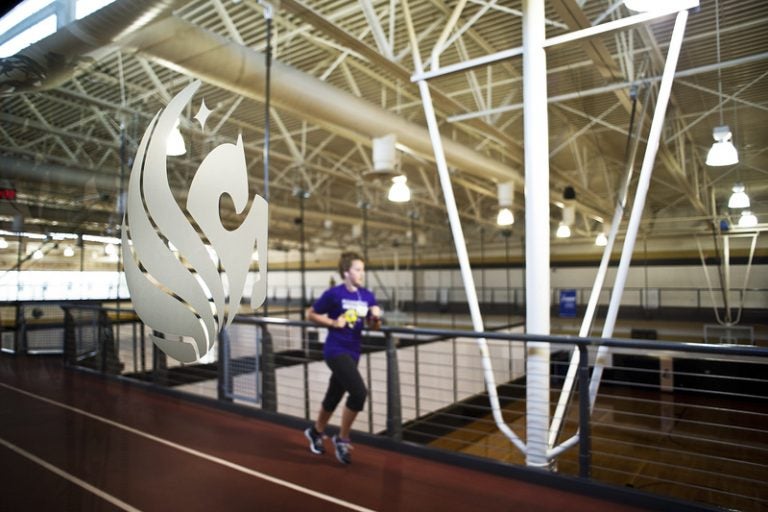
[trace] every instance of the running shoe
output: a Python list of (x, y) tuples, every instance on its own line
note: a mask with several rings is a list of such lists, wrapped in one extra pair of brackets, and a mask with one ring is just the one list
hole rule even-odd
[(315, 454), (325, 454), (325, 449), (323, 441), (323, 435), (316, 432), (314, 428), (311, 426), (304, 431), (305, 436), (309, 441), (310, 445), (310, 450)]
[(336, 457), (341, 463), (346, 464), (351, 464), (351, 451), (353, 447), (349, 441), (341, 439), (338, 435), (334, 435), (332, 439), (335, 447), (335, 451)]

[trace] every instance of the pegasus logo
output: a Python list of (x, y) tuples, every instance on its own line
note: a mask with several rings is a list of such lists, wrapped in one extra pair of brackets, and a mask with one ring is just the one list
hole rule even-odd
[[(201, 163), (190, 184), (184, 210), (174, 197), (168, 181), (166, 165), (166, 140), (177, 119), (200, 85), (198, 80), (185, 88), (151, 121), (141, 140), (131, 172), (125, 213), (122, 226), (122, 246), (125, 275), (135, 310), (143, 322), (164, 336), (151, 336), (154, 343), (166, 354), (184, 363), (211, 360), (217, 334), (232, 323), (242, 298), (254, 248), (258, 251), (258, 270), (251, 294), (251, 307), (256, 309), (264, 302), (266, 295), (267, 237), (268, 205), (262, 197), (254, 195), (249, 211), (240, 225), (233, 231), (222, 225), (219, 204), (222, 196), (229, 194), (238, 215), (242, 215), (249, 202), (247, 171), (242, 138), (238, 137), (237, 144), (223, 144), (213, 149)], [(198, 117), (203, 126), (206, 117), (204, 104)], [(215, 259), (219, 260), (223, 273), (219, 273)], [(178, 253), (169, 248), (172, 244)]]

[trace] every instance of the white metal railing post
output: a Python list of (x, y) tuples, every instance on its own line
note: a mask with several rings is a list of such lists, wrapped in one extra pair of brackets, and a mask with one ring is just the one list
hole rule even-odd
[[(549, 161), (546, 51), (543, 46), (546, 38), (544, 2), (538, 0), (523, 0), (523, 75), (524, 127), (526, 232), (526, 333), (548, 335), (550, 331), (550, 260)], [(527, 345), (526, 384), (527, 418), (527, 441), (526, 464), (530, 466), (548, 467), (547, 448), (547, 436), (549, 420), (550, 358), (550, 348), (548, 343), (530, 341)]]

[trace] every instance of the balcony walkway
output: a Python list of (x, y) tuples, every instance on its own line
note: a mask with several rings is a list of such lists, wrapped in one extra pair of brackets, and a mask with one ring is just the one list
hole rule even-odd
[(95, 375), (63, 368), (60, 358), (0, 355), (0, 479), (3, 483), (0, 510), (227, 510), (410, 510), (557, 511), (602, 511), (623, 512), (664, 509), (624, 504), (614, 501), (567, 489), (572, 486), (541, 485), (520, 479), (441, 462), (374, 446), (361, 434), (350, 466), (341, 466), (332, 454), (330, 441), (325, 456), (311, 455), (300, 429), (172, 396)]

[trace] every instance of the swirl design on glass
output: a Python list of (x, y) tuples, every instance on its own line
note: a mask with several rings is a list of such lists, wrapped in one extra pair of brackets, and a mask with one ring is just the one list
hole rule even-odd
[[(232, 323), (242, 298), (254, 248), (258, 248), (258, 267), (251, 295), (251, 308), (257, 309), (266, 299), (268, 205), (260, 195), (254, 195), (249, 211), (237, 228), (231, 231), (222, 224), (219, 205), (222, 196), (228, 195), (241, 218), (248, 204), (248, 179), (242, 136), (233, 144), (227, 143), (214, 148), (203, 160), (191, 181), (184, 210), (171, 192), (166, 166), (166, 140), (177, 119), (200, 85), (196, 80), (174, 97), (165, 109), (156, 114), (143, 134), (131, 172), (127, 197), (127, 206), (122, 227), (122, 248), (125, 274), (135, 311), (141, 320), (160, 335), (151, 334), (151, 340), (166, 354), (184, 363), (213, 360), (215, 342), (219, 331)], [(205, 238), (221, 264), (222, 275), (205, 242)], [(178, 256), (169, 246), (175, 246)]]

